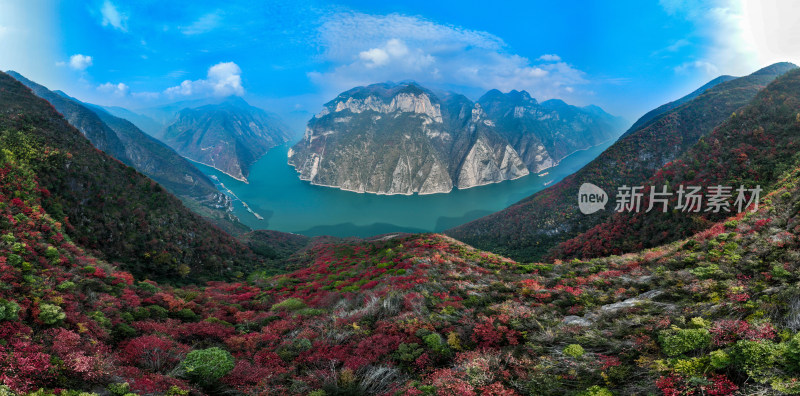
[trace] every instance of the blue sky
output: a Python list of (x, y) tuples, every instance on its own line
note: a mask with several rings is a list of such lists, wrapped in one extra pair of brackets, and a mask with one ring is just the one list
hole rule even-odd
[(526, 89), (537, 99), (559, 98), (576, 105), (594, 104), (633, 120), (652, 108), (689, 92), (720, 74), (744, 75), (778, 60), (800, 62), (800, 21), (789, 0), (744, 1), (529, 1), (515, 2), (457, 1), (412, 1), (394, 2), (356, 1), (246, 1), (0, 0), (0, 70), (12, 69), (53, 89), (60, 89), (84, 101), (137, 108), (186, 99), (240, 95), (252, 103), (281, 114), (312, 114), (338, 93), (357, 85), (412, 79), (432, 88), (455, 90), (475, 99), (489, 89)]

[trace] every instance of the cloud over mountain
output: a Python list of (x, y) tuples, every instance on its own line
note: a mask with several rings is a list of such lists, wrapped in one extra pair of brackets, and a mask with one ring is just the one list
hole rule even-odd
[(314, 71), (307, 74), (314, 83), (330, 90), (340, 90), (377, 81), (409, 79), (441, 86), (467, 86), (482, 89), (498, 88), (502, 90), (527, 89), (540, 98), (559, 97), (588, 82), (585, 73), (573, 67), (554, 54), (546, 54), (534, 60), (515, 54), (502, 39), (489, 33), (431, 21), (423, 18), (396, 14), (376, 15), (349, 12), (330, 15), (324, 19), (318, 31), (318, 43), (323, 49), (321, 57), (337, 66), (325, 71)]
[(240, 66), (233, 62), (222, 62), (209, 67), (206, 79), (190, 80), (184, 80), (180, 85), (168, 88), (163, 92), (169, 96), (206, 96), (211, 95), (220, 97), (234, 95), (241, 96), (245, 93), (242, 83)]

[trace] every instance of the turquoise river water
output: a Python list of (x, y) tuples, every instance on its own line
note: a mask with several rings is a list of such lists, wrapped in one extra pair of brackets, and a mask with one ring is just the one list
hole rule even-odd
[[(439, 232), (503, 209), (577, 171), (614, 142), (610, 141), (598, 146), (576, 152), (562, 160), (557, 166), (542, 172), (547, 175), (534, 174), (515, 180), (461, 190), (455, 189), (448, 194), (418, 195), (394, 195), (390, 196), (358, 193), (314, 185), (299, 179), (296, 171), (286, 163), (289, 144), (272, 149), (252, 167), (248, 184), (236, 180), (210, 167), (196, 164), (202, 171), (218, 180), (236, 200), (234, 211), (244, 223), (254, 229), (268, 229), (309, 235), (356, 236), (363, 237), (392, 232)], [(252, 211), (248, 211), (245, 203)]]

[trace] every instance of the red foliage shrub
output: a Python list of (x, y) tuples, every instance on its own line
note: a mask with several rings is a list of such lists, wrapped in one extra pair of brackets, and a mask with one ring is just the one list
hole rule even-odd
[(464, 377), (464, 373), (449, 369), (438, 369), (429, 376), (429, 381), (432, 386), (436, 387), (436, 394), (440, 396), (460, 395), (463, 396), (473, 396), (477, 395), (473, 387)]
[(26, 393), (40, 387), (45, 384), (54, 377), (53, 368), (50, 362), (50, 355), (43, 352), (41, 346), (37, 345), (25, 340), (15, 340), (9, 345), (0, 345), (0, 382), (6, 385), (14, 391), (20, 393)]
[(492, 384), (478, 388), (478, 390), (482, 396), (513, 396), (518, 395), (518, 393), (506, 387), (502, 384), (498, 382), (491, 383)]
[(147, 335), (135, 338), (125, 343), (121, 348), (120, 359), (125, 362), (155, 372), (165, 372), (176, 366), (185, 356), (189, 352), (190, 348), (186, 345), (180, 344), (168, 338), (152, 335)]
[(273, 352), (267, 351), (263, 351), (256, 354), (254, 363), (244, 359), (237, 361), (234, 368), (229, 374), (222, 378), (222, 382), (241, 390), (245, 390), (249, 387), (267, 383), (272, 379), (281, 376), (289, 371), (281, 358)]
[(236, 333), (233, 327), (224, 325), (219, 323), (204, 322), (190, 323), (186, 323), (180, 326), (178, 338), (186, 340), (197, 339), (215, 339), (221, 342)]
[(490, 317), (484, 317), (482, 322), (476, 325), (473, 330), (472, 340), (482, 347), (489, 348), (498, 347), (504, 345), (517, 345), (519, 342), (519, 333), (502, 324), (495, 324), (495, 320), (500, 318)]
[(744, 340), (772, 339), (776, 336), (775, 331), (771, 324), (767, 323), (757, 327), (753, 327), (747, 322), (743, 320), (726, 320), (715, 321), (709, 330), (712, 335), (712, 343), (717, 346), (723, 346), (731, 344), (739, 340)]
[(664, 396), (704, 395), (717, 396), (726, 396), (734, 394), (739, 388), (724, 375), (716, 374), (706, 378), (710, 384), (706, 385), (702, 385), (697, 382), (675, 374), (667, 376), (663, 376), (656, 381), (656, 385), (662, 392)]
[(135, 367), (126, 366), (120, 369), (117, 374), (121, 377), (121, 382), (128, 382), (130, 386), (130, 390), (139, 394), (165, 394), (168, 390), (174, 386), (184, 390), (189, 390), (192, 388), (184, 381), (161, 374), (147, 373)]

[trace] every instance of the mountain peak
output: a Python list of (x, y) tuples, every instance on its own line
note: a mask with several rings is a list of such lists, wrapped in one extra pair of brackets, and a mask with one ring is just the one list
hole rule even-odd
[(240, 97), (232, 95), (219, 104), (212, 104), (194, 108), (185, 108), (179, 112), (176, 120), (164, 132), (164, 141), (178, 153), (189, 159), (215, 168), (241, 181), (245, 181), (250, 167), (270, 149), (288, 140), (290, 135), (287, 128), (277, 119), (261, 109), (250, 105)]
[(765, 67), (751, 74), (752, 76), (767, 75), (781, 75), (791, 70), (799, 67), (791, 62), (779, 62)]
[(565, 108), (571, 106), (568, 104), (561, 99), (557, 99), (553, 98), (555, 99), (550, 99), (543, 102), (541, 102), (541, 105), (548, 108), (555, 109), (560, 109)]
[(516, 105), (537, 104), (538, 102), (525, 90), (520, 91), (516, 90), (512, 90), (507, 93), (503, 93), (497, 89), (493, 89), (488, 91), (482, 96), (479, 98), (478, 102), (483, 103), (488, 103), (493, 101), (510, 103)]
[(221, 104), (226, 105), (230, 105), (238, 107), (244, 107), (246, 108), (251, 106), (241, 97), (239, 96), (227, 96), (221, 103)]

